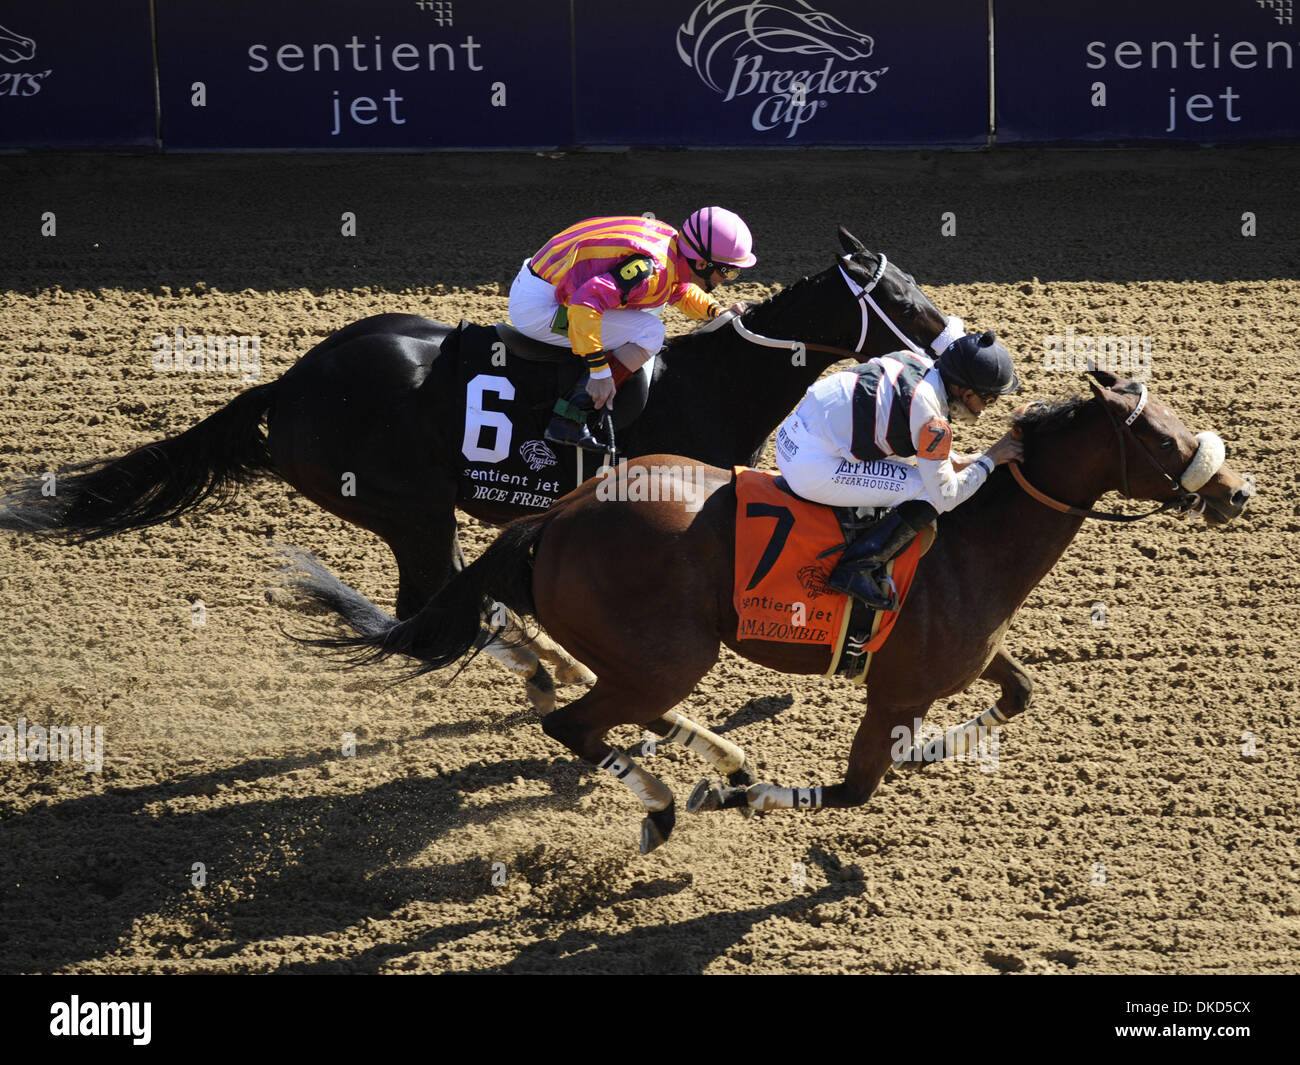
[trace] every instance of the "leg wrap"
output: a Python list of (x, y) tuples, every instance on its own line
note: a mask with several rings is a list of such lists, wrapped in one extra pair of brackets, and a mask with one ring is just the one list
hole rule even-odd
[(822, 807), (823, 797), (821, 787), (807, 788), (802, 789), (781, 787), (765, 783), (758, 783), (748, 789), (747, 795), (749, 808), (759, 811), (766, 811), (778, 809), (816, 809)]
[(978, 749), (982, 740), (988, 739), (993, 745), (994, 759), (996, 755), (996, 737), (992, 732), (1010, 719), (995, 705), (963, 724), (947, 730), (941, 737), (937, 736), (925, 742), (917, 742), (896, 765), (937, 762), (947, 760), (979, 760)]
[(650, 811), (662, 811), (673, 804), (673, 793), (661, 780), (640, 767), (624, 751), (612, 748), (610, 754), (599, 764), (599, 768), (611, 774), (631, 789)]
[(702, 727), (679, 713), (673, 712), (667, 717), (675, 717), (675, 723), (667, 735), (662, 738), (664, 742), (675, 743), (701, 756), (723, 774), (728, 775), (740, 769), (744, 762), (744, 753), (738, 746)]

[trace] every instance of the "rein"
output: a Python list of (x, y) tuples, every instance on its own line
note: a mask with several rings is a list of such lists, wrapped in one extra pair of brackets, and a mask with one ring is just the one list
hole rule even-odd
[(1082, 508), (1060, 502), (1048, 496), (1029, 483), (1024, 474), (1019, 463), (1013, 462), (1008, 464), (1012, 477), (1021, 488), (1035, 500), (1058, 512), (1080, 517), (1122, 523), (1134, 522), (1174, 509), (1189, 510), (1196, 496), (1185, 496), (1166, 502), (1153, 511), (1136, 515), (1125, 515)]
[[(1053, 499), (1029, 483), (1019, 463), (1008, 463), (1014, 481), (1032, 498), (1056, 511), (1074, 516), (1121, 523), (1135, 522), (1167, 511), (1189, 512), (1195, 509), (1202, 513), (1207, 502), (1193, 490), (1165, 502), (1155, 510), (1137, 515), (1126, 515), (1077, 507)], [(1102, 405), (1117, 436), (1120, 453), (1122, 493), (1126, 498), (1131, 498), (1128, 488), (1126, 436), (1145, 408), (1149, 397), (1146, 387), (1142, 384), (1140, 394), (1133, 410), (1121, 424), (1107, 405)], [(1164, 478), (1178, 488), (1188, 489), (1183, 482), (1166, 471), (1141, 442), (1135, 439), (1138, 449)], [(1189, 470), (1198, 463), (1195, 455), (1189, 465)]]

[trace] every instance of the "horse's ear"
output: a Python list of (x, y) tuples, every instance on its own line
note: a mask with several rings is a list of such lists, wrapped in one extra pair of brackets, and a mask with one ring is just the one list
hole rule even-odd
[(1087, 371), (1093, 379), (1107, 389), (1114, 389), (1119, 382), (1119, 378), (1113, 374), (1106, 370), (1099, 368), (1090, 362)]
[(838, 234), (841, 245), (846, 253), (852, 254), (856, 252), (861, 252), (866, 250), (864, 245), (841, 224), (838, 228)]

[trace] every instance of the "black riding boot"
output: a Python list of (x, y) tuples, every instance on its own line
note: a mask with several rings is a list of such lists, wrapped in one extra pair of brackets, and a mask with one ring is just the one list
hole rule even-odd
[(544, 434), (545, 439), (550, 442), (576, 446), (588, 450), (604, 452), (607, 446), (592, 434), (586, 423), (587, 416), (594, 408), (591, 398), (585, 389), (587, 379), (583, 377), (574, 386), (566, 397), (557, 399), (553, 411), (553, 417)]
[(898, 610), (897, 591), (891, 579), (882, 575), (886, 564), (905, 548), (914, 536), (938, 515), (932, 504), (914, 500), (902, 504), (890, 512), (865, 535), (852, 543), (845, 551), (828, 580), (830, 587), (859, 599), (875, 610)]

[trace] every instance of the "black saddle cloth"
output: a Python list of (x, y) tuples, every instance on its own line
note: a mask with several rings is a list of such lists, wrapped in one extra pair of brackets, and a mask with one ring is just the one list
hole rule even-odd
[[(510, 355), (526, 362), (554, 366), (557, 371), (557, 389), (546, 404), (547, 419), (556, 397), (566, 395), (573, 386), (586, 372), (583, 362), (568, 348), (539, 341), (525, 335), (506, 323), (496, 323), (493, 327), (499, 339), (504, 342)], [(649, 384), (645, 372), (636, 372), (627, 378), (617, 391), (614, 406), (614, 427), (616, 432), (631, 424), (642, 412), (648, 398)]]
[[(455, 359), (457, 383), (464, 398), (462, 408), (460, 470), (461, 500), (542, 510), (576, 486), (579, 476), (592, 476), (600, 464), (600, 456), (587, 456), (580, 463), (577, 449), (544, 441), (544, 432), (550, 421), (556, 398), (567, 394), (586, 373), (586, 367), (569, 349), (534, 341), (505, 324), (479, 326), (464, 322), (442, 339), (440, 357)], [(644, 408), (648, 395), (647, 374), (638, 371), (619, 386), (614, 405), (614, 434), (632, 423)], [(598, 438), (605, 437), (594, 414), (589, 420)]]

